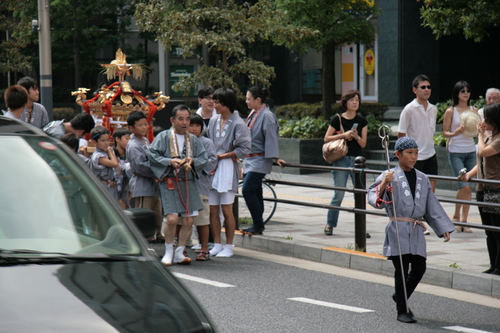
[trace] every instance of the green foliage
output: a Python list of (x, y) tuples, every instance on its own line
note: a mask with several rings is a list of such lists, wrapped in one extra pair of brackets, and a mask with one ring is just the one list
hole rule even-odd
[[(1, 34), (0, 43), (0, 73), (6, 73), (10, 71), (18, 71), (31, 70), (31, 66), (29, 52), (25, 52), (28, 45), (34, 45), (34, 41), (36, 33), (31, 31), (31, 20), (36, 19), (36, 2), (28, 0), (2, 0), (0, 3), (0, 30)], [(35, 15), (28, 15), (30, 12)]]
[(312, 138), (322, 138), (325, 134), (328, 127), (328, 123), (322, 117), (316, 118), (307, 116), (297, 120), (291, 119), (279, 119), (280, 131), (280, 137), (289, 138), (299, 138), (303, 139)]
[(253, 223), (252, 219), (247, 217), (240, 217), (238, 218), (238, 222), (240, 225), (243, 224), (248, 225)]
[[(444, 119), (444, 115), (446, 110), (451, 107), (452, 103), (451, 99), (446, 100), (448, 101), (443, 102), (439, 102), (435, 104), (436, 107), (438, 112), (437, 113), (436, 120), (437, 124), (442, 124)], [(479, 96), (479, 98), (475, 100), (470, 99), (470, 104), (478, 109), (483, 108), (485, 104), (485, 100), (483, 96)]]
[[(315, 103), (311, 104), (305, 103), (296, 103), (279, 106), (276, 110), (275, 113), (277, 117), (282, 117), (287, 119), (300, 118), (307, 116), (315, 117), (316, 118), (322, 116), (322, 107), (320, 103)], [(373, 115), (376, 120), (382, 121), (385, 113), (389, 109), (389, 104), (385, 103), (361, 103), (360, 107), (358, 112), (364, 117), (368, 119), (368, 115)], [(331, 118), (334, 114), (344, 112), (344, 110), (340, 104), (333, 104), (332, 109), (333, 113), (327, 118)]]
[(373, 24), (367, 19), (368, 17), (378, 15), (378, 11), (377, 7), (370, 7), (366, 1), (360, 0), (339, 0), (335, 1), (327, 0), (316, 0), (312, 1), (296, 0), (276, 0), (278, 7), (283, 9), (295, 25), (308, 27), (318, 32), (313, 38), (305, 39), (301, 42), (303, 42), (319, 51), (326, 45), (333, 43), (336, 45), (351, 44), (350, 43), (370, 44), (374, 41), (375, 32)]
[(368, 123), (367, 128), (368, 136), (378, 136), (378, 132), (381, 125), (383, 124), (382, 121), (378, 120), (375, 115), (371, 114), (367, 116), (366, 119)]
[(239, 85), (234, 81), (237, 76), (245, 76), (252, 85), (257, 84), (269, 86), (271, 81), (275, 76), (274, 68), (269, 66), (249, 55), (247, 46), (262, 42), (271, 42), (277, 45), (295, 46), (299, 40), (314, 35), (313, 30), (290, 25), (285, 13), (276, 9), (273, 1), (263, 0), (250, 3), (233, 0), (208, 1), (202, 0), (168, 1), (162, 0), (137, 1), (135, 16), (140, 30), (154, 33), (166, 48), (170, 49), (174, 44), (182, 48), (184, 57), (194, 56), (196, 49), (201, 45), (206, 45), (210, 61), (202, 55), (197, 55), (201, 68), (195, 73), (179, 80), (174, 86), (174, 91), (182, 91), (186, 94), (198, 84), (206, 84), (229, 87), (240, 93)]
[(63, 119), (67, 121), (71, 120), (76, 114), (75, 110), (72, 108), (53, 108), (53, 119), (56, 120), (63, 120)]
[(436, 146), (442, 146), (442, 147), (446, 146), (446, 144), (447, 138), (445, 138), (442, 132), (441, 132), (433, 136), (434, 144)]
[(280, 106), (276, 109), (275, 114), (278, 117), (282, 117), (286, 119), (302, 118), (308, 116), (315, 118), (321, 117), (321, 104), (319, 103), (310, 104), (306, 103), (295, 103), (293, 104), (289, 104)]
[(457, 269), (461, 269), (461, 268), (456, 262), (451, 264), (450, 263), (449, 267)]
[(468, 39), (472, 39), (476, 42), (482, 41), (485, 37), (489, 36), (488, 30), (498, 24), (500, 12), (500, 1), (480, 1), (458, 0), (421, 0), (424, 4), (421, 8), (421, 16), (423, 20), (423, 26), (431, 28), (437, 39), (447, 35), (458, 34), (462, 34)]

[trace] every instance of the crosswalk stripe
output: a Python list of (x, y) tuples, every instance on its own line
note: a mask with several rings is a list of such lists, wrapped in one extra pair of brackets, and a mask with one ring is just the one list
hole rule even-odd
[(445, 329), (454, 331), (458, 332), (469, 333), (493, 333), (491, 332), (480, 330), (469, 328), (458, 326), (448, 326), (446, 327), (442, 327)]
[(224, 283), (206, 279), (193, 276), (185, 274), (174, 272), (173, 274), (178, 278), (196, 282), (213, 286), (221, 288), (225, 288), (234, 287), (236, 286)]
[(300, 297), (297, 297), (293, 298), (287, 298), (290, 300), (306, 303), (323, 306), (333, 308), (344, 310), (348, 311), (361, 313), (370, 312), (374, 312), (374, 310), (367, 309), (350, 306), (346, 305), (333, 303), (329, 302), (320, 301), (312, 299)]

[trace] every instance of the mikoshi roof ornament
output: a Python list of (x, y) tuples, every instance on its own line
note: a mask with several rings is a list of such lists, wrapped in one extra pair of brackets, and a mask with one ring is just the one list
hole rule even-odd
[(146, 114), (149, 127), (147, 138), (151, 141), (154, 139), (152, 127), (154, 114), (158, 111), (163, 109), (169, 101), (170, 97), (162, 95), (162, 92), (157, 92), (153, 94), (153, 100), (149, 100), (141, 95), (142, 93), (133, 89), (128, 81), (124, 81), (126, 76), (133, 76), (133, 78), (139, 80), (144, 76), (145, 68), (143, 65), (131, 64), (126, 63), (126, 55), (119, 48), (115, 55), (115, 59), (109, 64), (101, 64), (106, 74), (109, 81), (115, 80), (118, 76), (118, 80), (107, 87), (99, 90), (97, 94), (88, 100), (87, 93), (91, 90), (87, 88), (79, 88), (71, 94), (76, 97), (76, 103), (82, 107), (84, 111), (92, 115), (96, 121), (96, 125), (101, 125), (105, 127), (112, 133), (115, 129), (126, 125), (126, 119), (129, 113), (133, 111), (141, 111)]

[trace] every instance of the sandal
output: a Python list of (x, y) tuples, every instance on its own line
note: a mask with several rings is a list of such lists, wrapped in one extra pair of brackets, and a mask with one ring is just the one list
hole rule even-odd
[(463, 230), (463, 232), (470, 233), (472, 233), (473, 232), (471, 228), (467, 227), (464, 227)]
[(463, 232), (463, 228), (458, 226), (455, 227), (457, 232)]
[(324, 231), (325, 235), (332, 235), (333, 233), (333, 227), (326, 225)]
[(205, 261), (210, 260), (210, 255), (208, 251), (201, 251), (196, 258), (196, 261)]

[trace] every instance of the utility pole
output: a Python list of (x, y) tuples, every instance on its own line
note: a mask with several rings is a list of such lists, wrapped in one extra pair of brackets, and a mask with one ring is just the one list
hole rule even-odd
[(53, 120), (52, 73), (51, 41), (50, 16), (50, 9), (49, 0), (38, 0), (39, 38), (40, 71), (40, 86), (41, 104), (44, 105), (47, 110), (50, 121)]

